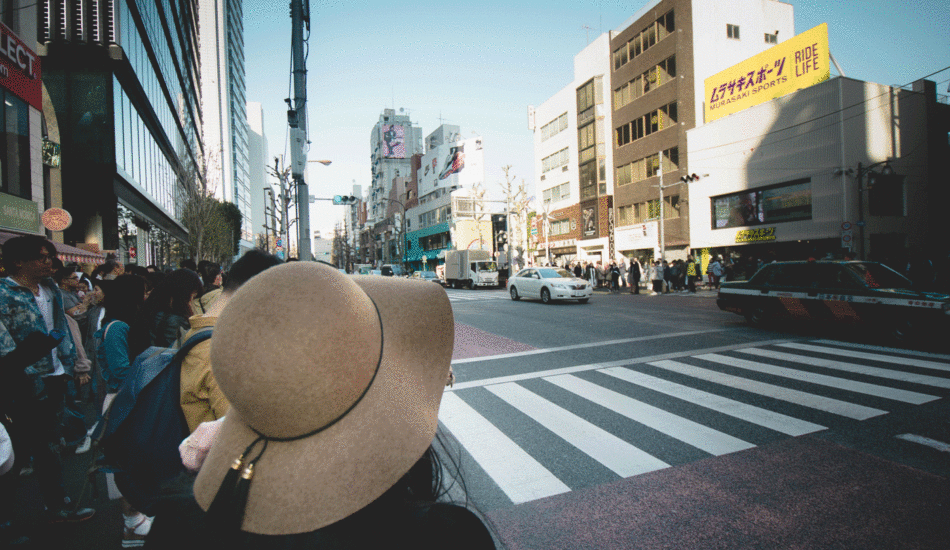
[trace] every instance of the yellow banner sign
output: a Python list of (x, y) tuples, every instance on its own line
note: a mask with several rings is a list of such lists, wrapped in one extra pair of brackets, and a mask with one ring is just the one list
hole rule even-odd
[(824, 81), (830, 78), (830, 60), (828, 42), (827, 24), (823, 23), (713, 76), (705, 80), (705, 98), (704, 105), (706, 123)]
[(775, 227), (766, 227), (764, 228), (741, 230), (737, 231), (735, 243), (740, 243), (755, 242), (772, 241), (776, 240)]

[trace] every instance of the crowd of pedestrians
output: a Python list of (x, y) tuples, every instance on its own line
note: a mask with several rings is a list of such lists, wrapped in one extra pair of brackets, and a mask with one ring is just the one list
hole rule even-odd
[(594, 289), (605, 289), (613, 293), (619, 293), (627, 290), (632, 294), (640, 294), (641, 289), (649, 292), (649, 296), (674, 292), (683, 293), (696, 293), (698, 287), (717, 289), (720, 281), (733, 277), (731, 261), (726, 261), (719, 257), (712, 257), (708, 263), (704, 273), (701, 261), (689, 255), (686, 260), (642, 260), (636, 256), (628, 258), (623, 257), (609, 263), (592, 260), (580, 260), (565, 263), (564, 268), (572, 272), (574, 276), (588, 281)]
[[(132, 364), (151, 346), (175, 348), (204, 330), (214, 335), (189, 349), (180, 364), (180, 408), (192, 435), (181, 445), (182, 461), (193, 473), (154, 487), (121, 470), (104, 477), (109, 497), (120, 502), (122, 547), (172, 548), (227, 545), (241, 547), (365, 548), (391, 544), (416, 548), (438, 548), (450, 536), (459, 548), (493, 548), (492, 538), (482, 519), (464, 506), (442, 504), (450, 481), (433, 445), (443, 444), (435, 432), (442, 387), (449, 381), (454, 325), (448, 299), (433, 285), (418, 285), (392, 278), (350, 277), (316, 261), (287, 263), (261, 251), (249, 251), (225, 271), (219, 264), (186, 262), (173, 271), (107, 262), (88, 274), (59, 262), (54, 245), (40, 236), (10, 238), (3, 246), (4, 277), (0, 282), (0, 543), (3, 547), (29, 544), (28, 536), (14, 523), (17, 486), (23, 474), (36, 476), (42, 493), (44, 522), (59, 523), (83, 522), (97, 512), (81, 505), (82, 495), (66, 495), (61, 453), (98, 451), (91, 437), (122, 386), (133, 374)], [(67, 412), (85, 401), (101, 415), (81, 421), (78, 435), (67, 436)], [(230, 470), (239, 454), (247, 463), (235, 490)], [(336, 331), (294, 329), (321, 325), (358, 337), (359, 343), (335, 337)], [(422, 326), (407, 330), (400, 320), (412, 310)], [(238, 497), (253, 467), (261, 471), (247, 493)], [(606, 277), (615, 287), (622, 277), (613, 271)]]

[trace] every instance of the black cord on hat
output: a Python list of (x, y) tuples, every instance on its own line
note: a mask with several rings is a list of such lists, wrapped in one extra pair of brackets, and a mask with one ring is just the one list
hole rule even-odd
[[(207, 511), (207, 522), (211, 527), (227, 533), (238, 531), (243, 524), (244, 516), (255, 464), (260, 460), (267, 448), (268, 442), (292, 442), (310, 437), (328, 429), (350, 413), (362, 400), (368, 392), (378, 373), (382, 362), (384, 345), (383, 321), (378, 307), (372, 297), (367, 294), (376, 311), (380, 326), (380, 347), (379, 358), (372, 377), (359, 397), (341, 414), (326, 424), (305, 434), (289, 437), (273, 437), (263, 434), (251, 426), (246, 425), (258, 436), (231, 465)], [(244, 459), (263, 440), (261, 451), (252, 459), (245, 463)]]

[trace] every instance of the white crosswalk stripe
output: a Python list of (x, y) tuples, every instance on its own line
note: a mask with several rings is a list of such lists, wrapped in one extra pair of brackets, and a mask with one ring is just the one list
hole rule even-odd
[[(535, 440), (554, 438), (571, 446), (620, 477), (628, 477), (669, 467), (678, 454), (694, 459), (699, 451), (715, 457), (744, 450), (771, 440), (755, 440), (768, 432), (794, 437), (828, 429), (823, 425), (790, 415), (789, 410), (800, 410), (799, 414), (831, 419), (840, 417), (839, 422), (862, 421), (889, 413), (880, 407), (918, 405), (939, 399), (950, 386), (950, 378), (906, 372), (900, 367), (950, 371), (950, 360), (941, 363), (940, 356), (917, 360), (907, 358), (905, 351), (865, 346), (860, 351), (845, 349), (837, 342), (816, 341), (806, 344), (781, 342), (714, 353), (703, 352), (666, 359), (653, 358), (595, 366), (591, 369), (563, 368), (509, 380), (497, 378), (445, 393), (439, 419), (478, 465), (514, 504), (571, 491), (570, 486), (553, 472), (566, 472), (560, 458), (549, 456), (532, 456), (514, 441), (529, 437), (536, 449), (546, 447)], [(492, 406), (482, 398), (470, 404), (464, 399), (475, 391), (485, 391), (525, 415), (496, 426), (479, 412), (479, 407)], [(643, 441), (626, 441), (619, 434), (643, 433), (644, 427), (671, 438), (663, 445), (664, 458), (652, 455), (658, 451)], [(604, 427), (588, 419), (606, 419), (604, 409), (633, 422), (629, 431), (618, 431), (616, 420), (602, 420)], [(808, 354), (815, 353), (895, 365), (893, 369), (817, 357)], [(885, 385), (891, 381), (931, 387), (933, 395)], [(795, 365), (829, 369), (842, 375), (835, 376), (799, 369)], [(702, 410), (731, 419), (710, 425)], [(771, 384), (732, 373), (773, 376)], [(876, 378), (879, 384), (846, 378), (850, 374)], [(550, 393), (536, 384), (551, 384)], [(675, 439), (682, 448), (671, 449)], [(640, 371), (655, 368), (655, 375)], [(870, 399), (875, 408), (861, 403)], [(802, 409), (789, 409), (787, 402)], [(757, 360), (736, 357), (741, 354)]]
[(669, 465), (587, 421), (559, 407), (514, 383), (494, 385), (487, 389), (556, 434), (622, 477), (628, 477), (668, 467)]
[(567, 492), (569, 488), (498, 429), (453, 393), (446, 393), (443, 397), (440, 409), (439, 419), (471, 454), (477, 463), (492, 477), (514, 504)]
[(499, 292), (468, 290), (445, 290), (450, 302), (478, 301), (491, 300), (506, 300), (510, 299), (509, 295), (503, 292)]
[(939, 399), (938, 397), (929, 395), (845, 379), (745, 360), (717, 354), (703, 354), (696, 358), (749, 370), (830, 387), (843, 389), (854, 392), (915, 404), (921, 404)]

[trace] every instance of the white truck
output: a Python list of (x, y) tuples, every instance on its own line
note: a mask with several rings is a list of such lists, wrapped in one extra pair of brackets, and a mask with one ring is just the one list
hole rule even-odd
[(482, 250), (448, 250), (445, 254), (444, 274), (446, 286), (453, 288), (467, 287), (471, 289), (478, 287), (498, 287), (498, 279), (497, 264), (491, 257), (491, 252)]

